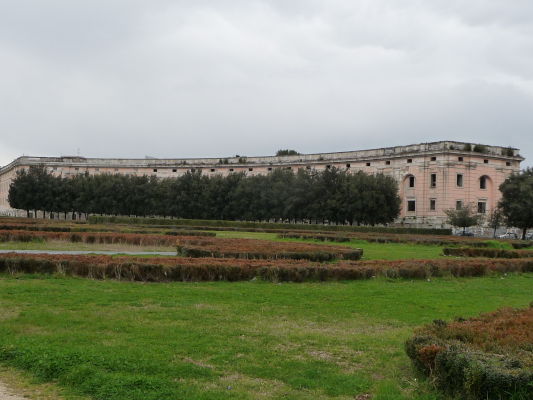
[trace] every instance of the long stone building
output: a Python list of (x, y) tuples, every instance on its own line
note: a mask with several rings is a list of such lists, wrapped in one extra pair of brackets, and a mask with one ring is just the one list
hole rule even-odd
[(472, 202), (480, 213), (486, 213), (496, 205), (500, 197), (499, 186), (509, 175), (520, 170), (520, 164), (524, 159), (516, 148), (484, 145), (450, 141), (441, 141), (420, 144), (354, 151), (283, 156), (210, 158), (163, 159), (119, 159), (70, 157), (20, 157), (0, 169), (0, 215), (15, 215), (17, 211), (10, 208), (8, 201), (9, 187), (18, 170), (34, 165), (43, 165), (54, 174), (67, 177), (77, 174), (113, 174), (152, 175), (162, 178), (181, 176), (188, 171), (200, 171), (205, 175), (226, 174), (241, 172), (251, 175), (268, 173), (274, 169), (281, 168), (296, 170), (301, 168), (319, 171), (334, 167), (352, 172), (361, 171), (372, 174), (381, 173), (392, 176), (398, 181), (402, 203), (400, 218), (397, 222), (410, 225), (441, 226), (445, 220), (444, 210), (459, 207)]

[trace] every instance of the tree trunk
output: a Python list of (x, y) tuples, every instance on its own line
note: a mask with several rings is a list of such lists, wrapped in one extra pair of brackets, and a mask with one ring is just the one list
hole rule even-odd
[(529, 228), (523, 228), (522, 236), (522, 240), (525, 240), (527, 232), (527, 229)]
[(31, 217), (30, 216), (29, 214), (29, 210), (26, 210), (27, 214), (27, 218)]

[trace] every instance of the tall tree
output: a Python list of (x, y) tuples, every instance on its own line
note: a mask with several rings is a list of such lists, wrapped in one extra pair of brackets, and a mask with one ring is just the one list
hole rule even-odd
[(510, 176), (500, 185), (502, 197), (499, 203), (501, 210), (507, 221), (508, 225), (522, 229), (522, 239), (525, 239), (527, 230), (533, 227), (533, 169), (529, 168), (521, 172)]

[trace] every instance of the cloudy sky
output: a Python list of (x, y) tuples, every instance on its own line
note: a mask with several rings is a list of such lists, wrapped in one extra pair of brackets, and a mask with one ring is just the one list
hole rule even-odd
[(303, 153), (351, 150), (449, 139), (518, 147), (533, 166), (533, 0), (172, 0), (46, 0), (0, 0), (0, 166), (21, 155), (81, 155), (89, 157), (188, 157), (274, 154), (278, 148), (293, 148)]

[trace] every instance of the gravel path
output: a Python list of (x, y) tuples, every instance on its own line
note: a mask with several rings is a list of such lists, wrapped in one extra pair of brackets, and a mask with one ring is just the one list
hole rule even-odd
[(27, 398), (21, 397), (17, 395), (14, 395), (10, 389), (9, 389), (4, 385), (0, 382), (0, 400), (27, 400)]
[(9, 253), (32, 254), (40, 254), (63, 255), (85, 255), (89, 254), (104, 255), (152, 255), (175, 256), (178, 254), (175, 252), (149, 252), (115, 251), (96, 251), (92, 250), (86, 251), (80, 251), (46, 250), (0, 250), (0, 254)]

